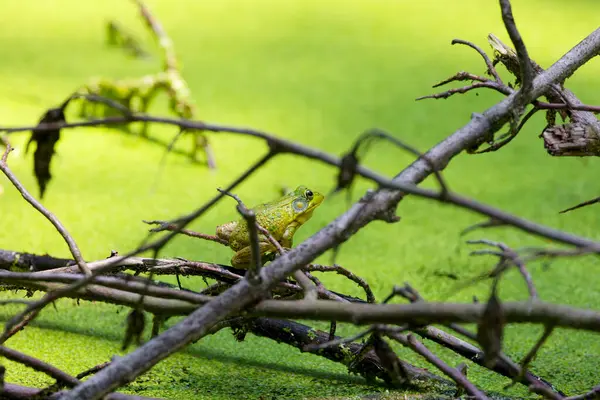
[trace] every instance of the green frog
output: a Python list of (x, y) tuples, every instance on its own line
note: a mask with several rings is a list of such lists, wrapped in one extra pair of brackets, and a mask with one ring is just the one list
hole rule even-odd
[[(304, 186), (299, 186), (294, 190), (275, 201), (259, 205), (253, 208), (257, 223), (268, 231), (274, 239), (280, 243), (283, 248), (291, 248), (293, 237), (298, 228), (312, 217), (314, 209), (320, 205), (324, 199), (323, 195)], [(237, 221), (228, 222), (216, 228), (216, 236), (228, 242), (230, 248), (236, 252), (231, 261), (232, 266), (238, 268), (247, 268), (251, 265), (252, 255), (248, 229), (246, 222), (243, 218)], [(259, 232), (259, 248), (263, 262), (272, 260), (277, 250), (267, 237)]]

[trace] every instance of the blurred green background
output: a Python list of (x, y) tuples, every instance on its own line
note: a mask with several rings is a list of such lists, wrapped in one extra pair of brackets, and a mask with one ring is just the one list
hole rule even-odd
[[(468, 39), (487, 49), (486, 36), (492, 32), (508, 43), (496, 1), (462, 0), (457, 2), (372, 0), (284, 1), (271, 0), (167, 1), (146, 2), (173, 39), (202, 120), (253, 127), (335, 154), (342, 154), (365, 129), (379, 126), (424, 151), (466, 123), (472, 112), (481, 112), (502, 98), (484, 90), (443, 100), (415, 102), (416, 97), (433, 92), (430, 86), (462, 69), (482, 75), (486, 68), (473, 50), (449, 45), (452, 38)], [(165, 149), (108, 128), (64, 130), (52, 167), (53, 176), (43, 203), (63, 221), (89, 260), (103, 258), (113, 250), (124, 252), (137, 246), (147, 233), (141, 219), (170, 219), (197, 208), (266, 151), (264, 142), (226, 134), (210, 134), (219, 169), (212, 172), (180, 155), (170, 154), (161, 173), (159, 163)], [(160, 56), (133, 3), (114, 0), (87, 2), (71, 0), (3, 1), (0, 16), (0, 83), (0, 126), (34, 125), (46, 109), (56, 105), (93, 76), (124, 78), (155, 72), (160, 66)], [(361, 378), (348, 375), (343, 366), (249, 335), (244, 343), (236, 343), (228, 331), (221, 331), (161, 363), (122, 391), (178, 399), (349, 397), (386, 391), (386, 387), (366, 385)], [(473, 295), (486, 298), (490, 282), (483, 282), (454, 294), (457, 283), (437, 275), (451, 272), (464, 281), (490, 269), (496, 260), (468, 257), (470, 249), (458, 232), (481, 217), (425, 200), (409, 198), (399, 205), (400, 224), (373, 223), (358, 233), (340, 251), (338, 262), (368, 280), (380, 300), (393, 286), (408, 281), (430, 300), (470, 301)], [(597, 195), (595, 159), (550, 158), (537, 136), (543, 127), (543, 115), (535, 116), (512, 144), (500, 152), (475, 156), (460, 155), (444, 173), (453, 190), (541, 223), (597, 239), (600, 220), (595, 206), (561, 216), (557, 211)], [(74, 374), (120, 354), (126, 308), (66, 300), (44, 311), (34, 324), (8, 341), (6, 345), (36, 356)], [(514, 14), (531, 56), (545, 68), (598, 26), (599, 3), (592, 0), (514, 0)], [(551, 338), (532, 365), (532, 370), (571, 395), (598, 384), (597, 363), (600, 345), (596, 335), (560, 329)], [(0, 178), (4, 193), (0, 194), (0, 248), (66, 257), (69, 251), (49, 223), (28, 206), (4, 178)], [(556, 261), (548, 269), (537, 263), (529, 266), (542, 300), (600, 309), (598, 262), (592, 258)], [(305, 185), (327, 193), (333, 186), (336, 170), (298, 157), (280, 156), (235, 191), (250, 205), (277, 198), (281, 186)], [(154, 50), (152, 60), (136, 60), (105, 46), (105, 22), (113, 18), (144, 39), (145, 48)], [(161, 254), (227, 264), (231, 256), (229, 248), (184, 237), (174, 240)], [(376, 144), (364, 161), (370, 167), (391, 177), (411, 162), (411, 156), (386, 144)], [(599, 60), (591, 61), (566, 82), (582, 101), (597, 104)], [(296, 244), (348, 209), (345, 196), (329, 197), (296, 236)], [(23, 153), (28, 134), (10, 136), (16, 151), (10, 155), (10, 166), (27, 188), (37, 194), (31, 156)], [(505, 351), (517, 360), (525, 355), (541, 333), (540, 326), (509, 327)], [(217, 225), (236, 217), (234, 203), (229, 198), (193, 224), (191, 228), (211, 234)], [(39, 387), (51, 382), (47, 377), (2, 359), (7, 381)], [(546, 243), (508, 229), (474, 232), (468, 237), (501, 240), (513, 247)], [(509, 382), (472, 364), (469, 377), (486, 389), (500, 391)], [(500, 287), (503, 299), (525, 299), (527, 292), (519, 274), (509, 273)], [(359, 290), (337, 276), (322, 276), (331, 289), (361, 296)], [(177, 132), (172, 127), (152, 126), (150, 134), (168, 140)], [(452, 365), (462, 361), (449, 352), (427, 343)], [(423, 360), (403, 348), (398, 353), (416, 365), (427, 366)], [(371, 184), (362, 180), (352, 194), (356, 201)], [(516, 386), (504, 392), (508, 396), (527, 397), (525, 389)], [(186, 287), (202, 288), (202, 280), (184, 277)], [(5, 320), (19, 308), (3, 306), (0, 315)], [(167, 114), (165, 100), (154, 106), (152, 113)], [(189, 149), (189, 137), (177, 146)], [(330, 263), (330, 253), (318, 261)]]

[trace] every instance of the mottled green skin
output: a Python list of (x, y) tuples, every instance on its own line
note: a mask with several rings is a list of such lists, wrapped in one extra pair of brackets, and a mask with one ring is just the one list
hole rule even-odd
[[(320, 193), (312, 191), (304, 186), (299, 186), (293, 191), (275, 201), (259, 205), (252, 209), (255, 213), (258, 224), (269, 231), (272, 237), (276, 240), (285, 248), (291, 248), (294, 234), (300, 226), (310, 219), (315, 208), (322, 203), (324, 196)], [(239, 268), (249, 268), (251, 260), (251, 252), (249, 234), (246, 222), (243, 218), (237, 221), (232, 221), (217, 227), (216, 232), (218, 237), (227, 241), (230, 248), (237, 253), (231, 259), (232, 266)], [(259, 249), (262, 256), (276, 251), (275, 246), (269, 241), (265, 235), (259, 234)]]

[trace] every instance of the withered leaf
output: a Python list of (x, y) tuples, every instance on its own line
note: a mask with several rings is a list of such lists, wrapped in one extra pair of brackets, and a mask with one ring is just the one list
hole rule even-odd
[[(38, 184), (40, 194), (40, 198), (43, 198), (47, 185), (51, 178), (50, 165), (52, 158), (55, 153), (54, 147), (60, 138), (60, 129), (44, 130), (38, 129), (34, 129), (30, 138), (26, 145), (25, 152), (27, 154), (29, 147), (32, 142), (36, 142), (36, 149), (34, 155), (34, 171)], [(58, 108), (53, 108), (48, 110), (41, 119), (37, 126), (45, 124), (65, 122), (64, 105)]]
[(141, 310), (133, 309), (129, 314), (127, 318), (127, 326), (123, 343), (122, 350), (126, 350), (134, 339), (138, 346), (141, 342), (141, 338), (144, 330), (145, 324), (145, 318), (144, 314)]
[(484, 352), (484, 365), (489, 368), (493, 367), (502, 349), (503, 333), (505, 324), (502, 306), (497, 296), (494, 288), (485, 308), (481, 319), (478, 324), (477, 339)]
[(354, 150), (344, 155), (341, 160), (341, 164), (338, 175), (337, 180), (337, 186), (335, 190), (336, 192), (347, 188), (351, 185), (354, 179), (359, 160), (356, 154), (356, 148)]

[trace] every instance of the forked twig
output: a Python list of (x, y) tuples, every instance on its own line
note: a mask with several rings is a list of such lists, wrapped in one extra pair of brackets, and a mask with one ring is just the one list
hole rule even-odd
[(456, 44), (460, 44), (465, 45), (472, 48), (478, 52), (482, 57), (487, 67), (487, 73), (492, 76), (493, 76), (495, 80), (498, 84), (503, 85), (502, 80), (497, 71), (494, 65), (486, 53), (478, 46), (471, 42), (465, 40), (459, 39), (454, 39), (451, 43), (452, 45)]

